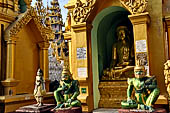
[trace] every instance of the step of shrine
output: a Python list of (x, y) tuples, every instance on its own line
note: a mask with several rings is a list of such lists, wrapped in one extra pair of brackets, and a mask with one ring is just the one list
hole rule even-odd
[(132, 109), (118, 109), (118, 112), (121, 113), (167, 113), (166, 109), (160, 108), (158, 108), (153, 111), (146, 110)]
[(127, 81), (126, 80), (122, 81), (108, 81), (100, 82), (99, 85), (100, 97), (101, 95), (99, 103), (99, 108), (112, 108), (116, 109), (121, 108), (121, 102), (122, 100), (126, 100), (127, 98), (127, 86), (128, 88)]
[(118, 110), (116, 109), (112, 109), (104, 108), (100, 108), (92, 111), (94, 112), (92, 113), (118, 113)]
[(166, 109), (160, 108), (155, 109), (155, 111), (142, 110), (134, 109), (112, 109), (104, 108), (100, 108), (92, 111), (94, 112), (92, 113), (167, 113)]

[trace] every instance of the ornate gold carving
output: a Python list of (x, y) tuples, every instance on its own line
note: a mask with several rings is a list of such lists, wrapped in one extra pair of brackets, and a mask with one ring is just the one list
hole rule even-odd
[(148, 2), (148, 0), (120, 0), (121, 4), (127, 9), (129, 10), (131, 14), (134, 14), (143, 13), (146, 9)]
[(8, 35), (5, 37), (8, 38), (9, 39), (4, 39), (7, 40), (9, 40), (10, 37), (11, 40), (12, 37), (16, 37), (16, 36), (21, 29), (26, 25), (27, 25), (29, 21), (33, 19), (38, 29), (41, 33), (41, 35), (44, 40), (45, 41), (52, 40), (54, 38), (54, 34), (51, 28), (50, 27), (46, 27), (41, 21), (41, 17), (36, 14), (38, 14), (36, 10), (35, 9), (31, 7), (32, 8), (28, 10), (22, 15), (20, 15), (19, 19), (12, 25), (8, 28), (6, 34), (4, 35)]
[(14, 0), (14, 11), (18, 11), (18, 0)]
[(35, 10), (36, 8), (37, 14), (41, 20), (43, 22), (44, 22), (47, 15), (48, 15), (47, 10), (43, 5), (43, 4), (42, 0), (36, 0), (35, 7), (34, 6)]
[(164, 72), (165, 80), (165, 84), (167, 88), (167, 91), (170, 97), (170, 60), (166, 60), (168, 61), (164, 64)]
[(3, 13), (13, 15), (12, 13), (19, 11), (18, 10), (18, 0), (0, 0), (0, 10), (1, 8), (0, 12)]
[[(26, 2), (28, 10), (29, 9), (31, 8), (31, 4), (32, 0), (23, 0)], [(15, 0), (17, 1), (19, 0)]]
[(95, 1), (97, 0), (87, 0), (86, 3), (83, 3), (79, 0), (77, 0), (75, 7), (73, 11), (73, 18), (75, 22), (85, 22), (87, 19), (90, 13), (90, 12), (94, 7)]

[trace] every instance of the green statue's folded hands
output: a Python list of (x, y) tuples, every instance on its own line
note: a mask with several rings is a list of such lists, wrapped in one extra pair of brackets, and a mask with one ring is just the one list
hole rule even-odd
[(54, 92), (54, 96), (57, 103), (57, 107), (56, 105), (55, 109), (62, 108), (75, 107), (79, 107), (81, 106), (81, 102), (77, 99), (77, 97), (80, 93), (79, 88), (79, 82), (77, 80), (73, 80), (72, 77), (71, 73), (70, 72), (67, 68), (64, 68), (62, 74), (62, 79), (61, 79), (59, 88), (55, 91)]
[[(128, 83), (127, 96), (127, 100), (121, 102), (122, 108), (126, 108), (131, 109), (136, 108), (144, 110), (148, 110), (153, 111), (153, 105), (156, 101), (158, 97), (160, 92), (158, 88), (157, 87), (157, 82), (155, 77), (154, 76), (150, 77), (146, 76), (146, 72), (145, 67), (140, 65), (140, 62), (138, 62), (134, 69), (135, 78), (128, 78)], [(133, 100), (132, 97), (133, 88), (135, 91), (135, 97)]]

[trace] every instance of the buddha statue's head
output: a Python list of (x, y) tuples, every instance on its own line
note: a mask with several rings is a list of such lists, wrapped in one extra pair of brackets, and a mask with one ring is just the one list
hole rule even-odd
[(72, 75), (69, 70), (65, 65), (63, 68), (62, 75), (62, 76), (61, 80), (65, 82), (70, 82), (72, 79)]
[(141, 60), (138, 60), (134, 69), (134, 73), (136, 78), (141, 78), (145, 77), (146, 73), (145, 67), (142, 65), (141, 64)]
[(117, 33), (118, 40), (123, 40), (121, 41), (125, 40), (125, 39), (129, 34), (128, 28), (125, 26), (119, 26), (116, 31)]

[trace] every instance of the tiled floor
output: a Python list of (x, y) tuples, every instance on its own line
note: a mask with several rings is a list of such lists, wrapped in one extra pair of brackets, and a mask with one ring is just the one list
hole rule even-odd
[(118, 110), (116, 109), (110, 109), (104, 108), (100, 108), (92, 111), (94, 112), (92, 113), (118, 113)]

